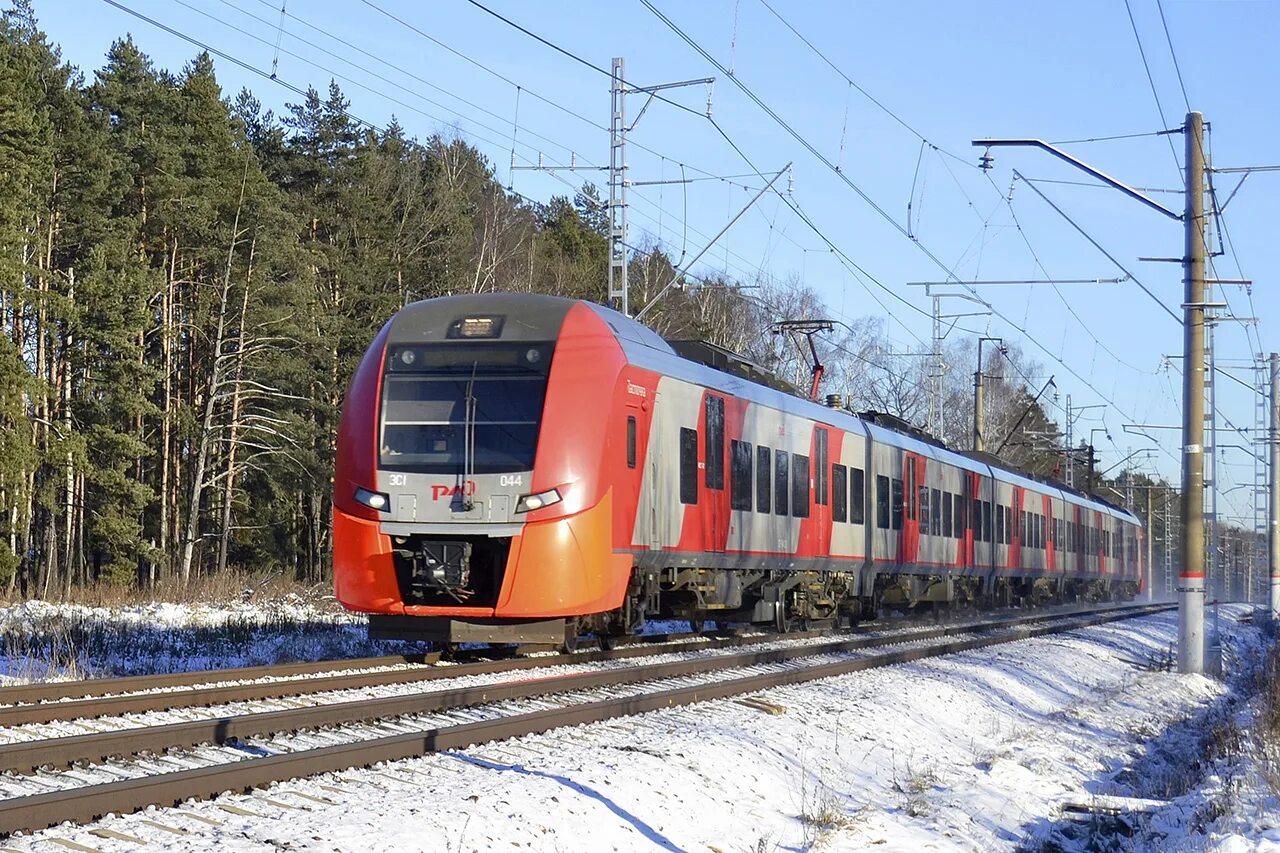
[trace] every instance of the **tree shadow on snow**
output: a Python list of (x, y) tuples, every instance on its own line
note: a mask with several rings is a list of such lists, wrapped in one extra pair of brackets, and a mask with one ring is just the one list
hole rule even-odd
[(677, 853), (687, 853), (655, 828), (636, 815), (628, 811), (600, 792), (562, 775), (528, 769), (520, 765), (499, 763), (455, 752), (442, 752), (440, 756), (455, 759), (485, 769), (513, 773), (525, 776), (546, 779), (557, 783), (580, 795), (598, 801), (621, 819), (627, 822), (660, 849)]

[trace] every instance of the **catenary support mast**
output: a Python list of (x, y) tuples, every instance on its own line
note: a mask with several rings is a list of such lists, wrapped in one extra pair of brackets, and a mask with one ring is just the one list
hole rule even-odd
[(1191, 111), (1184, 126), (1185, 144), (1185, 192), (1183, 428), (1182, 489), (1181, 499), (1182, 559), (1178, 583), (1179, 644), (1178, 657), (1179, 671), (1185, 673), (1203, 673), (1205, 647), (1204, 620), (1205, 579), (1204, 480), (1205, 344), (1204, 324), (1205, 304), (1204, 176), (1203, 115)]

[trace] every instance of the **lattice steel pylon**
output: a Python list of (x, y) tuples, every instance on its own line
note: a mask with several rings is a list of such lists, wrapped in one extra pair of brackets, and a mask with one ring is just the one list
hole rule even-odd
[(1254, 519), (1253, 536), (1249, 553), (1249, 586), (1246, 590), (1246, 602), (1256, 601), (1258, 580), (1267, 578), (1266, 560), (1270, 513), (1269, 464), (1270, 454), (1267, 442), (1270, 406), (1270, 378), (1269, 365), (1265, 353), (1257, 353), (1254, 362), (1254, 384), (1258, 392), (1255, 396), (1255, 413), (1253, 439), (1254, 455), (1253, 509)]
[(611, 306), (630, 317), (627, 281), (627, 191), (626, 136), (627, 132), (625, 103), (626, 95), (623, 58), (615, 57), (612, 62), (609, 191), (609, 251), (608, 292)]

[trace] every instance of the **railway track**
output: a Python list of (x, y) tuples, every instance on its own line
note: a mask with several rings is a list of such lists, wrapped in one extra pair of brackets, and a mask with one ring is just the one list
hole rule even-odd
[[(1169, 607), (1147, 605), (1066, 614), (1049, 613), (873, 636), (844, 637), (755, 649), (715, 648), (713, 654), (678, 656), (667, 646), (617, 649), (614, 656), (659, 658), (620, 666), (560, 674), (529, 672), (541, 661), (557, 657), (482, 662), (445, 667), (437, 679), (462, 675), (470, 667), (503, 665), (518, 677), (494, 682), (302, 707), (221, 715), (201, 719), (13, 743), (0, 747), (0, 795), (0, 833), (32, 831), (67, 821), (86, 822), (108, 813), (124, 813), (314, 775), (677, 706), (943, 655), (1150, 614)], [(170, 706), (186, 702), (187, 693), (166, 693)]]
[[(834, 636), (842, 632), (826, 629), (783, 633), (727, 632), (652, 634), (622, 639), (612, 648), (516, 657), (487, 650), (469, 653), (465, 661), (443, 661), (439, 654), (388, 656), (123, 677), (40, 683), (0, 687), (0, 728), (168, 710), (174, 707), (205, 707), (236, 702), (281, 699), (354, 689), (423, 683), (444, 679), (636, 658), (657, 654), (688, 653)], [(876, 632), (908, 630), (929, 624), (919, 620), (867, 623), (859, 630)], [(1014, 615), (999, 616), (1012, 622), (1028, 618), (1044, 618), (1045, 611), (1030, 617)]]

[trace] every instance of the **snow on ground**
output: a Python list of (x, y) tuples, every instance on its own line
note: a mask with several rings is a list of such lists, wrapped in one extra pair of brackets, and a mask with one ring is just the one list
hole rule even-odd
[[(725, 700), (274, 786), (266, 791), (110, 819), (98, 827), (158, 842), (172, 850), (220, 849), (238, 851), (281, 849), (475, 851), (495, 849), (626, 851), (963, 850), (1264, 849), (1276, 815), (1261, 801), (1239, 823), (1188, 820), (1206, 811), (1214, 780), (1199, 773), (1216, 720), (1229, 715), (1233, 692), (1220, 680), (1161, 671), (1176, 633), (1176, 615), (1171, 613), (759, 693), (760, 705)], [(1130, 835), (1115, 834), (1113, 821), (1068, 821), (1063, 806), (1130, 802), (1109, 797), (1173, 798)], [(137, 845), (65, 827), (8, 842), (12, 848), (43, 849), (56, 837), (107, 851), (137, 849)], [(1237, 624), (1238, 608), (1223, 608), (1229, 675), (1257, 645), (1255, 628)], [(190, 831), (184, 836), (156, 828), (158, 824)]]
[(0, 685), (55, 678), (121, 676), (392, 654), (421, 649), (418, 645), (367, 639), (364, 616), (339, 611), (331, 600), (312, 601), (293, 594), (278, 599), (209, 604), (177, 604), (161, 602), (110, 608), (28, 601), (0, 608)]

